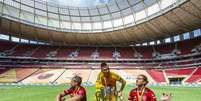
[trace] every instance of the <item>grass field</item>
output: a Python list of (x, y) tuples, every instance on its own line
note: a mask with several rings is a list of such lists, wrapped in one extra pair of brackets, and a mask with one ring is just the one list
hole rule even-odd
[[(69, 88), (63, 85), (59, 85), (61, 86), (17, 86), (19, 87), (13, 86), (0, 86), (0, 101), (55, 101), (55, 97), (58, 93), (62, 91), (66, 88)], [(161, 87), (149, 87), (156, 92), (157, 100), (163, 92), (170, 93), (170, 92), (174, 94), (172, 101), (201, 101), (201, 87)], [(85, 87), (87, 90), (87, 97), (88, 101), (93, 101), (93, 97), (95, 90), (95, 88), (90, 86), (89, 87)], [(128, 96), (129, 91), (134, 87), (127, 86), (124, 90), (124, 94), (127, 100)]]

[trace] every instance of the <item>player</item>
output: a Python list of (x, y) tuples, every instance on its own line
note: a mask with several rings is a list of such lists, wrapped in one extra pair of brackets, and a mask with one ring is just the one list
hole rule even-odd
[[(148, 80), (146, 76), (141, 74), (142, 75), (138, 75), (136, 81), (137, 88), (134, 88), (134, 89), (130, 91), (128, 100), (131, 101), (157, 101), (156, 98), (156, 97), (154, 93), (151, 89), (147, 88), (146, 85), (148, 84)], [(170, 101), (171, 97), (172, 97), (170, 93), (170, 95), (167, 94), (163, 94), (160, 99), (160, 101)]]
[[(74, 76), (71, 80), (71, 88), (69, 89), (64, 90), (62, 93), (58, 94), (57, 99), (56, 97), (56, 101), (87, 101), (86, 92), (85, 88), (81, 86), (82, 80), (82, 78), (78, 76)], [(70, 95), (70, 98), (66, 100), (65, 99), (64, 97), (67, 95)]]
[[(126, 84), (126, 81), (118, 75), (112, 72), (111, 73), (109, 67), (106, 63), (102, 63), (101, 66), (101, 73), (99, 73), (96, 83), (96, 88), (95, 101), (117, 101), (117, 97), (119, 97), (121, 101), (125, 100), (124, 99), (122, 95), (122, 92)], [(120, 84), (117, 84), (118, 83)], [(121, 87), (118, 87), (119, 86)]]

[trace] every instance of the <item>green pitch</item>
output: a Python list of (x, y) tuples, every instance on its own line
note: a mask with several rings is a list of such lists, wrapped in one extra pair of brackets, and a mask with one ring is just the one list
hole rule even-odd
[[(55, 98), (58, 93), (62, 91), (66, 88), (69, 88), (63, 85), (59, 85), (61, 86), (17, 86), (19, 87), (13, 86), (0, 86), (0, 101), (55, 101)], [(172, 101), (201, 101), (201, 87), (149, 87), (156, 92), (157, 100), (163, 92), (168, 93), (173, 93), (173, 97)], [(95, 87), (85, 87), (87, 91), (87, 97), (88, 101), (93, 101), (93, 96), (95, 91)], [(127, 100), (128, 96), (129, 91), (133, 88), (127, 86), (124, 90), (124, 94)]]

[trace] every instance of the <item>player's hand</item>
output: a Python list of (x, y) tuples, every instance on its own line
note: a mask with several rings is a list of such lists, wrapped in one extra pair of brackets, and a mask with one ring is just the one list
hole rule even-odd
[(65, 101), (66, 100), (63, 96), (61, 99), (61, 101)]
[(171, 92), (170, 94), (163, 93), (160, 99), (160, 101), (170, 101), (172, 97), (172, 96)]
[(122, 91), (120, 91), (119, 90), (118, 95), (120, 99), (120, 101), (124, 101), (124, 99)]
[(59, 94), (58, 96), (57, 94), (56, 101), (65, 101), (65, 98), (60, 95), (62, 94)]
[(119, 91), (118, 94), (118, 96), (122, 96), (122, 91)]
[(61, 97), (61, 95), (59, 93), (56, 98), (56, 101), (60, 101)]

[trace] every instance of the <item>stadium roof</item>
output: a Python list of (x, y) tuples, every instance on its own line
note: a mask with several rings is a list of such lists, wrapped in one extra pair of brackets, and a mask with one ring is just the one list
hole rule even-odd
[(121, 44), (125, 45), (126, 44), (139, 43), (156, 40), (189, 31), (200, 27), (201, 23), (201, 12), (200, 8), (201, 2), (200, 0), (0, 0), (1, 26), (1, 30), (3, 34), (7, 32), (12, 35), (24, 38), (40, 40), (58, 43), (67, 44)]

